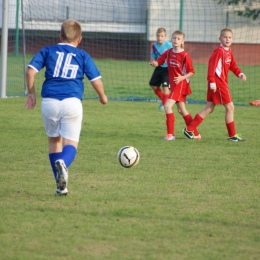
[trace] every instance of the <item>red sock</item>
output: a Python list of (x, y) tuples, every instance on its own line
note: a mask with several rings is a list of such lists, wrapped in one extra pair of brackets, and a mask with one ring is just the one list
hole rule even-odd
[(189, 114), (183, 117), (183, 118), (185, 122), (186, 126), (187, 126), (191, 123), (192, 119), (191, 115)]
[(167, 134), (172, 134), (174, 137), (174, 114), (172, 113), (168, 114), (166, 114), (166, 122), (167, 130)]
[[(190, 114), (187, 115), (183, 117), (186, 125), (187, 126), (192, 122), (192, 118)], [(194, 135), (197, 136), (199, 135), (199, 133), (197, 129), (197, 127), (194, 131)]]
[(187, 127), (186, 129), (189, 131), (193, 131), (195, 135), (195, 129), (202, 123), (203, 119), (199, 114), (196, 114), (196, 115), (192, 121)]
[(235, 124), (233, 120), (232, 122), (228, 123), (226, 123), (226, 127), (227, 127), (229, 137), (232, 137), (236, 135), (236, 133)]
[(162, 104), (164, 105), (166, 102), (168, 98), (169, 94), (167, 94), (163, 93)]
[(163, 100), (163, 93), (159, 87), (157, 87), (154, 91), (154, 93), (161, 99), (159, 100)]

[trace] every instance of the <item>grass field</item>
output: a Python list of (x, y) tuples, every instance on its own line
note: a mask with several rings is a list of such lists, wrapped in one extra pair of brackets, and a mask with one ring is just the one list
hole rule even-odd
[[(235, 116), (238, 133), (242, 133), (248, 141), (236, 143), (228, 141), (224, 121), (224, 111), (222, 107), (217, 107), (214, 113), (207, 117), (199, 129), (202, 136), (202, 141), (188, 140), (181, 135), (184, 124), (182, 117), (176, 114), (176, 141), (164, 141), (165, 127), (165, 114), (157, 109), (158, 103), (150, 102), (110, 102), (104, 107), (96, 101), (83, 101), (84, 117), (80, 143), (76, 159), (69, 169), (69, 194), (65, 197), (54, 197), (55, 183), (48, 161), (47, 142), (41, 119), (39, 98), (35, 110), (27, 112), (23, 106), (26, 98), (0, 99), (0, 159), (1, 166), (0, 181), (0, 259), (31, 260), (69, 259), (110, 260), (173, 260), (253, 260), (260, 259), (260, 242), (259, 143), (259, 107), (243, 106), (236, 106)], [(131, 169), (123, 169), (116, 160), (118, 150), (124, 145), (133, 145), (139, 150), (141, 158), (138, 165)], [(193, 115), (201, 109), (203, 105), (187, 104), (187, 108)]]
[[(115, 60), (105, 59), (103, 60), (95, 60), (102, 75), (102, 80), (105, 84), (108, 97), (112, 100), (153, 100), (157, 99), (148, 84), (154, 68), (149, 65), (147, 61), (135, 61)], [(260, 98), (260, 66), (244, 66), (239, 64), (239, 65), (247, 77), (247, 81), (243, 82), (234, 76), (232, 72), (229, 73), (229, 85), (233, 99), (235, 104), (244, 105), (248, 105), (249, 102)], [(8, 62), (7, 91), (7, 96), (24, 96), (24, 61), (22, 56), (8, 55)], [(206, 95), (207, 83), (206, 79), (207, 75), (207, 65), (203, 64), (194, 64), (194, 66), (196, 73), (191, 79), (191, 86), (193, 94), (188, 97), (188, 102), (199, 103), (204, 103)], [(87, 79), (84, 84), (87, 86), (84, 97), (86, 99), (96, 99), (96, 95)], [(36, 78), (36, 86), (39, 93), (44, 77), (44, 70), (42, 70)], [(29, 63), (33, 55), (27, 55), (25, 64)]]

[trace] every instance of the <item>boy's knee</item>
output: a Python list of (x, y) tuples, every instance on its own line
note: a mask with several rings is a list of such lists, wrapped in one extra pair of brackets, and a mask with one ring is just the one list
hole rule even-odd
[(216, 107), (213, 107), (211, 108), (209, 113), (213, 113), (215, 108)]
[(177, 110), (179, 114), (183, 115), (183, 113), (181, 109), (179, 109)]
[(172, 111), (171, 106), (167, 105), (167, 102), (164, 106), (165, 112), (167, 113), (171, 113)]
[(233, 103), (231, 103), (226, 106), (226, 110), (229, 112), (234, 112), (235, 108)]

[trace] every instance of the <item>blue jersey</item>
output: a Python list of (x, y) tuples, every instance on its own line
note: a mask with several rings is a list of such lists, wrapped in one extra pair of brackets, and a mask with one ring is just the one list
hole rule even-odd
[[(168, 41), (166, 41), (161, 45), (159, 45), (156, 41), (152, 46), (151, 57), (156, 60), (166, 51), (171, 48), (172, 48), (172, 43)], [(162, 67), (167, 67), (166, 61), (165, 63), (160, 66)]]
[(45, 76), (45, 80), (42, 86), (41, 96), (44, 98), (53, 98), (57, 99), (62, 100), (66, 98), (74, 97), (78, 98), (82, 100), (84, 91), (84, 85), (83, 81), (84, 77), (84, 73), (90, 82), (101, 77), (100, 73), (98, 69), (93, 60), (88, 53), (83, 50), (79, 49), (72, 45), (63, 43), (61, 43), (54, 46), (48, 46), (39, 51), (34, 57), (28, 66), (34, 69), (38, 72), (43, 68), (46, 67)]

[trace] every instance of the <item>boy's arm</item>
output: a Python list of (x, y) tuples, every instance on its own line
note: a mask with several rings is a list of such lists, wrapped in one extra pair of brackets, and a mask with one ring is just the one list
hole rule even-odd
[(26, 73), (27, 90), (28, 92), (27, 98), (25, 104), (26, 109), (30, 110), (34, 108), (36, 104), (36, 97), (34, 83), (34, 78), (37, 73), (33, 68), (28, 67)]
[(212, 53), (212, 54), (209, 60), (208, 67), (207, 79), (211, 90), (214, 92), (216, 91), (216, 87), (215, 74), (219, 72), (217, 72), (217, 67), (218, 63), (222, 57), (222, 52), (217, 49)]
[(245, 81), (246, 79), (246, 75), (245, 74), (241, 72), (238, 76), (242, 81)]
[(158, 67), (160, 65), (164, 64), (165, 60), (166, 62), (167, 56), (168, 51), (164, 52), (157, 60), (154, 60), (149, 63), (151, 66)]
[(94, 89), (98, 95), (101, 103), (104, 104), (108, 103), (107, 96), (105, 95), (104, 88), (103, 84), (100, 78), (98, 79), (97, 79), (93, 81), (91, 81), (91, 83)]
[(195, 74), (192, 72), (190, 72), (184, 75), (177, 74), (179, 75), (173, 79), (175, 80), (172, 80), (176, 83), (174, 84), (177, 84), (186, 79), (191, 77), (191, 76)]
[(158, 67), (159, 65), (157, 61), (155, 60), (151, 60), (149, 63), (150, 65), (154, 67)]
[(238, 77), (242, 80), (245, 81), (246, 79), (246, 77), (240, 68), (238, 68), (238, 67), (235, 60), (233, 56), (233, 53), (232, 56), (231, 62), (230, 66), (230, 70), (234, 73), (234, 75)]

